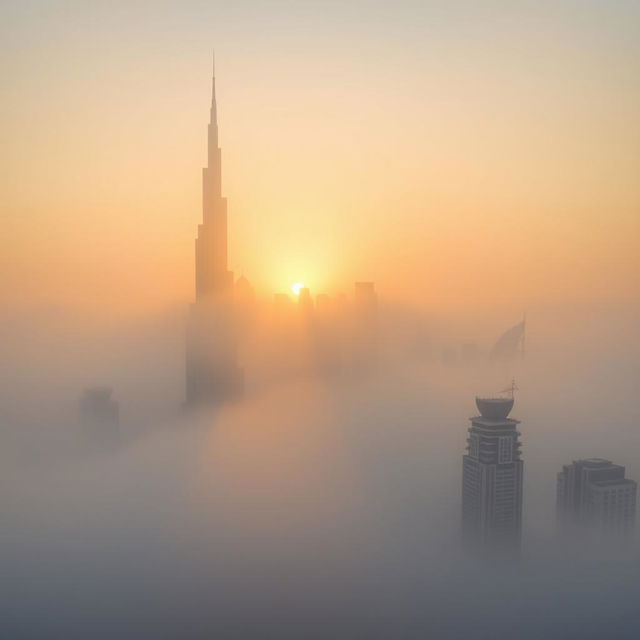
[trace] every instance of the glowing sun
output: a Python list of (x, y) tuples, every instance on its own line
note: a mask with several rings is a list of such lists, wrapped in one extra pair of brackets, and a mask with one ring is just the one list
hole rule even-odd
[(302, 290), (305, 286), (303, 282), (297, 282), (293, 284), (292, 283), (291, 289), (294, 295), (298, 296), (300, 294), (301, 288)]

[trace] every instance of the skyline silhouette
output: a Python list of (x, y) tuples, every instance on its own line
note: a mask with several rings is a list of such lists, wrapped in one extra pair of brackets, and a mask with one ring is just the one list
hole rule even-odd
[(640, 240), (636, 142), (640, 93), (640, 8), (631, 3), (437, 2), (286, 2), (80, 3), (64, 0), (53, 4), (9, 2), (0, 45), (5, 73), (3, 235), (0, 239), (0, 509), (3, 515), (1, 635), (10, 638), (235, 639), (498, 640), (636, 639), (640, 633), (640, 533), (636, 525), (637, 480), (640, 476), (640, 406), (637, 402)]

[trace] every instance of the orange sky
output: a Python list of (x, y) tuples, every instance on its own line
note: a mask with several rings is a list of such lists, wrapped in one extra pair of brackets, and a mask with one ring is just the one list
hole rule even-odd
[(439, 310), (494, 305), (515, 310), (547, 303), (627, 304), (638, 298), (640, 45), (635, 37), (640, 11), (633, 3), (558, 3), (554, 10), (527, 3), (506, 12), (492, 2), (457, 5), (407, 3), (394, 11), (377, 2), (361, 3), (364, 13), (337, 3), (309, 3), (293, 10), (291, 4), (241, 2), (232, 9), (221, 3), (160, 3), (153, 11), (144, 4), (59, 2), (38, 12), (30, 1), (8, 9), (1, 54), (8, 81), (3, 112), (1, 295), (15, 308), (49, 305), (141, 312), (189, 302), (193, 294), (193, 242), (201, 211), (201, 167), (205, 164), (211, 45), (216, 45), (224, 192), (229, 199), (231, 269), (243, 273), (266, 295), (302, 280), (316, 292), (350, 292), (353, 280), (374, 279), (381, 295)]

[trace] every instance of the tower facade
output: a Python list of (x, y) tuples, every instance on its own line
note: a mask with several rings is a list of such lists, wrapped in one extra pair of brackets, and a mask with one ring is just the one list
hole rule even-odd
[(195, 243), (195, 279), (196, 301), (190, 306), (187, 330), (186, 361), (186, 402), (189, 406), (218, 404), (238, 397), (242, 394), (243, 376), (237, 361), (237, 344), (233, 275), (227, 265), (228, 238), (227, 219), (227, 200), (222, 196), (221, 179), (221, 152), (218, 139), (217, 108), (214, 71), (212, 82), (212, 94), (208, 135), (208, 161), (202, 175), (202, 191), (203, 216)]
[(467, 441), (467, 452), (463, 457), (462, 502), (462, 532), (464, 541), (471, 546), (497, 552), (518, 552), (521, 542), (523, 466), (520, 450), (519, 433), (516, 428), (520, 421), (508, 417), (514, 402), (513, 398), (476, 398), (476, 403), (481, 415), (472, 418)]
[(575, 461), (569, 465), (564, 465), (557, 477), (557, 515), (559, 528), (565, 532), (575, 532), (577, 527), (586, 527), (595, 532), (603, 533), (626, 534), (632, 531), (635, 523), (637, 484), (632, 480), (625, 478), (625, 467), (615, 464), (599, 457)]

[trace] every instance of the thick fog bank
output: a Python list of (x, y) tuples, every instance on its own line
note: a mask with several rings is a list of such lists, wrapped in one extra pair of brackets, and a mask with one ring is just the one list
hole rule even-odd
[[(4, 371), (5, 388), (14, 390), (4, 408), (0, 477), (2, 505), (2, 631), (9, 638), (463, 638), (636, 638), (640, 632), (640, 553), (637, 536), (624, 547), (559, 543), (555, 529), (555, 473), (572, 459), (598, 455), (627, 466), (627, 477), (640, 479), (639, 417), (633, 382), (637, 359), (630, 333), (579, 330), (563, 343), (553, 332), (538, 336), (526, 358), (510, 365), (484, 361), (448, 364), (398, 351), (365, 374), (291, 375), (252, 385), (244, 402), (224, 408), (214, 415), (186, 413), (180, 409), (179, 345), (170, 323), (138, 342), (135, 331), (111, 336), (111, 360), (103, 363), (121, 405), (123, 438), (119, 446), (106, 451), (84, 439), (75, 411), (82, 371), (100, 372), (81, 349), (42, 359), (40, 372), (22, 371), (17, 381)], [(494, 564), (465, 551), (459, 545), (461, 461), (475, 394), (500, 390), (514, 375), (519, 385), (513, 416), (521, 420), (525, 480), (523, 549), (519, 562)]]

